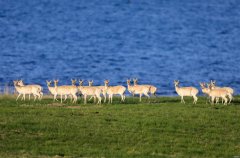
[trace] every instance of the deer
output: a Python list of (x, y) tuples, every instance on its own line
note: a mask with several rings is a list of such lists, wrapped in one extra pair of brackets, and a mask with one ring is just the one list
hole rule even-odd
[(99, 99), (98, 100), (97, 104), (101, 104), (101, 96), (102, 90), (96, 87), (88, 86), (82, 86), (83, 82), (83, 80), (79, 80), (79, 84), (78, 89), (84, 97), (84, 104), (87, 104), (87, 96), (92, 96), (94, 97), (94, 101), (95, 103), (95, 98)]
[(54, 96), (53, 101), (58, 101), (55, 94), (57, 94), (55, 87), (56, 86), (51, 87), (51, 85), (52, 81), (50, 81), (46, 80), (47, 86), (50, 93)]
[(121, 97), (121, 101), (123, 102), (125, 101), (125, 97), (124, 92), (125, 94), (126, 89), (125, 87), (120, 85), (116, 86), (109, 86), (109, 80), (106, 80), (104, 81), (105, 85), (105, 92), (108, 94), (109, 98), (109, 103), (112, 103), (113, 97), (113, 95), (119, 94)]
[(208, 90), (204, 88), (206, 88), (206, 83), (200, 83), (202, 82), (199, 83), (202, 90), (202, 93), (206, 95), (207, 97), (206, 104), (207, 104), (209, 100), (210, 103), (210, 97), (207, 91)]
[(142, 95), (144, 95), (148, 97), (149, 100), (150, 98), (150, 96), (148, 94), (150, 90), (150, 87), (141, 86), (137, 85), (135, 86), (131, 86), (131, 79), (127, 79), (127, 85), (129, 93), (134, 94), (139, 94), (139, 101), (141, 102)]
[(14, 86), (16, 90), (19, 94), (16, 99), (16, 102), (20, 96), (23, 95), (22, 99), (20, 99), (25, 101), (25, 95), (27, 94), (31, 94), (29, 95), (33, 94), (34, 98), (34, 102), (36, 99), (36, 97), (40, 98), (40, 96), (39, 89), (35, 87), (27, 86), (21, 86), (20, 87), (19, 82), (19, 81), (17, 80), (13, 81), (14, 85)]
[[(157, 87), (156, 87), (152, 85), (139, 85), (141, 86), (145, 86), (150, 88), (150, 94), (156, 96)], [(133, 78), (134, 86), (138, 85), (138, 80), (136, 77), (134, 80)]]
[(215, 97), (216, 99), (216, 104), (217, 104), (219, 99), (217, 98), (222, 98), (223, 101), (224, 99), (224, 105), (227, 105), (227, 98), (228, 96), (231, 100), (232, 97), (231, 92), (230, 94), (227, 90), (223, 89), (212, 89), (211, 85), (209, 84), (208, 83), (208, 88), (203, 84), (201, 87), (203, 92), (206, 94), (208, 94), (211, 99), (211, 104), (214, 104)]
[[(212, 89), (224, 89), (230, 93), (232, 96), (234, 92), (234, 90), (230, 87), (220, 87), (216, 86), (216, 81), (212, 81), (211, 79), (210, 83), (210, 87), (211, 85)], [(233, 98), (230, 99), (229, 97), (230, 101), (229, 99), (229, 105), (231, 103), (232, 99)], [(222, 102), (223, 104), (223, 99)]]
[[(42, 90), (43, 90), (42, 86), (34, 84), (30, 85), (25, 85), (23, 81), (24, 80), (19, 80), (18, 85), (21, 86), (34, 87), (39, 89), (39, 92), (40, 96), (39, 100), (41, 100), (43, 96), (43, 94)], [(29, 101), (30, 99), (31, 93), (30, 95), (29, 93)]]
[(184, 103), (185, 105), (185, 102), (183, 97), (185, 96), (189, 96), (193, 97), (194, 101), (193, 100), (193, 104), (196, 104), (198, 99), (197, 96), (198, 92), (199, 92), (197, 88), (193, 87), (179, 87), (179, 81), (174, 81), (175, 89), (177, 93), (181, 98), (181, 103)]
[(73, 97), (73, 101), (71, 102), (76, 103), (77, 101), (77, 95), (76, 95), (78, 91), (78, 88), (77, 87), (72, 85), (68, 86), (58, 86), (58, 84), (59, 80), (54, 80), (54, 84), (56, 92), (54, 95), (55, 99), (57, 95), (60, 95), (61, 97), (61, 104), (62, 102), (62, 96), (65, 95), (71, 95)]
[[(104, 99), (104, 103), (106, 103), (107, 94), (105, 90), (105, 86), (94, 86), (95, 87), (99, 88), (102, 92)], [(93, 80), (89, 81), (88, 80), (89, 86), (93, 86), (93, 84)], [(93, 97), (92, 95), (89, 100), (90, 101)]]
[[(77, 80), (75, 79), (71, 79), (72, 86), (75, 86), (76, 88), (76, 84)], [(63, 95), (65, 96), (64, 101), (68, 100), (67, 99), (67, 97), (68, 95)], [(73, 98), (72, 95), (69, 95), (70, 98), (71, 102)], [(70, 86), (68, 85), (63, 85), (66, 86)]]

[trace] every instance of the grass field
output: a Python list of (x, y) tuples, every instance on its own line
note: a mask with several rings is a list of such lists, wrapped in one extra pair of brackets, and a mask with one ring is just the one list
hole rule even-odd
[(236, 157), (240, 157), (240, 97), (235, 97), (234, 103), (228, 106), (220, 105), (213, 106), (205, 103), (205, 98), (200, 98), (198, 105), (192, 105), (192, 98), (186, 99), (186, 104), (180, 104), (180, 97), (159, 97), (155, 99), (150, 103), (144, 99), (142, 104), (138, 103), (138, 98), (127, 98), (127, 102), (123, 104), (119, 102), (119, 98), (114, 98), (114, 104), (107, 104), (97, 105), (91, 104), (83, 105), (81, 101), (73, 105), (69, 103), (61, 104), (57, 102), (53, 103), (52, 99), (45, 99), (40, 102), (26, 101), (15, 101), (15, 97), (9, 96), (0, 96), (0, 157), (104, 157)]

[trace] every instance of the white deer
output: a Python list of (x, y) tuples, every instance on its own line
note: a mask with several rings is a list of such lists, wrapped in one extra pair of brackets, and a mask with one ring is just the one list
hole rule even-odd
[(87, 102), (87, 97), (89, 96), (93, 96), (94, 98), (94, 103), (96, 99), (95, 98), (99, 99), (98, 100), (97, 104), (101, 104), (101, 96), (102, 90), (96, 87), (86, 86), (82, 86), (83, 82), (83, 80), (79, 80), (79, 84), (78, 88), (81, 93), (84, 97), (84, 104), (88, 103)]
[(217, 98), (223, 98), (221, 99), (225, 101), (224, 104), (225, 105), (227, 105), (227, 98), (228, 96), (231, 100), (232, 96), (231, 93), (230, 93), (224, 89), (212, 89), (210, 83), (208, 86), (210, 87), (206, 88), (208, 87), (205, 87), (205, 85), (201, 86), (202, 90), (204, 93), (208, 94), (211, 99), (211, 104), (214, 104), (215, 97), (216, 99), (216, 104), (217, 104), (219, 99)]
[(112, 103), (113, 97), (113, 95), (115, 95), (119, 94), (121, 97), (121, 101), (123, 102), (125, 101), (125, 97), (124, 92), (125, 94), (126, 89), (125, 87), (120, 85), (116, 86), (109, 86), (109, 80), (106, 80), (104, 81), (105, 85), (105, 92), (108, 94), (109, 98), (109, 103)]
[(139, 94), (139, 100), (141, 103), (141, 98), (143, 94), (148, 97), (149, 100), (150, 98), (151, 97), (147, 94), (150, 92), (150, 87), (140, 86), (139, 85), (131, 86), (131, 81), (129, 78), (127, 81), (128, 91), (132, 94)]
[[(50, 93), (54, 96), (53, 101), (58, 101), (56, 97), (57, 96), (57, 92), (55, 86), (51, 87), (51, 85), (52, 81), (47, 81), (46, 79), (47, 86)], [(56, 95), (55, 96), (55, 94), (56, 94)]]
[(56, 92), (55, 96), (54, 94), (55, 99), (57, 95), (60, 95), (61, 97), (61, 104), (62, 102), (62, 96), (65, 95), (71, 95), (73, 97), (73, 101), (71, 102), (76, 103), (77, 101), (77, 95), (76, 95), (78, 91), (78, 88), (77, 87), (72, 85), (62, 86), (58, 86), (58, 82), (59, 82), (58, 80), (54, 80), (54, 84)]
[(35, 87), (25, 86), (21, 86), (19, 85), (19, 81), (15, 80), (17, 81), (12, 81), (14, 82), (14, 86), (16, 90), (19, 94), (16, 99), (16, 102), (20, 96), (23, 95), (22, 100), (26, 101), (25, 100), (25, 95), (27, 94), (31, 94), (29, 95), (33, 94), (34, 98), (34, 102), (36, 99), (36, 97), (40, 98), (40, 96), (39, 89)]
[[(43, 91), (42, 93), (43, 89), (42, 86), (36, 84), (26, 85), (24, 84), (23, 80), (19, 80), (18, 85), (21, 86), (32, 87), (40, 89), (39, 90), (40, 97), (39, 100), (41, 100), (43, 96)], [(29, 101), (30, 99), (31, 93), (30, 95), (29, 93)]]
[[(105, 90), (105, 86), (94, 86), (95, 87), (99, 88), (102, 92), (102, 94), (104, 98), (104, 104), (106, 102), (107, 94)], [(87, 82), (89, 82), (89, 86), (93, 86), (93, 84), (93, 80), (89, 81)], [(91, 98), (89, 99), (90, 101), (93, 97), (92, 95)]]
[(179, 87), (179, 81), (174, 81), (175, 89), (177, 93), (181, 98), (181, 103), (184, 103), (185, 105), (185, 102), (183, 98), (185, 96), (189, 96), (193, 97), (194, 101), (193, 100), (193, 104), (196, 104), (198, 99), (197, 96), (198, 92), (199, 92), (197, 88), (193, 87)]
[[(211, 79), (210, 84), (211, 88), (214, 89), (223, 89), (227, 91), (228, 92), (233, 96), (234, 92), (234, 90), (230, 87), (220, 87), (216, 86), (216, 81), (212, 81)], [(230, 103), (231, 103), (232, 99), (233, 98), (228, 98), (230, 99), (229, 102)], [(223, 99), (222, 102), (223, 104)]]
[[(157, 87), (156, 87), (152, 85), (139, 85), (141, 86), (145, 86), (150, 88), (150, 91), (151, 95), (157, 96), (156, 95)], [(136, 77), (134, 80), (133, 78), (134, 86), (138, 85), (138, 80)]]

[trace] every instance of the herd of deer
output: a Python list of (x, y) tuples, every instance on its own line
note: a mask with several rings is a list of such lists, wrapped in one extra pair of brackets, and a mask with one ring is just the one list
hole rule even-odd
[[(121, 101), (124, 102), (125, 100), (125, 95), (126, 87), (121, 85), (115, 86), (109, 86), (109, 80), (104, 80), (104, 86), (93, 86), (93, 81), (89, 81), (89, 86), (83, 86), (83, 80), (79, 80), (79, 86), (76, 86), (77, 79), (72, 79), (72, 85), (66, 85), (58, 86), (58, 80), (54, 80), (54, 86), (51, 86), (52, 81), (46, 81), (49, 92), (54, 96), (52, 100), (57, 101), (57, 96), (60, 96), (62, 104), (63, 100), (63, 96), (65, 101), (69, 95), (72, 102), (75, 103), (77, 102), (77, 94), (81, 94), (84, 98), (84, 104), (88, 103), (87, 102), (87, 97), (92, 97), (88, 100), (94, 98), (94, 104), (97, 98), (97, 104), (101, 104), (102, 100), (102, 95), (104, 99), (105, 104), (108, 95), (108, 102), (112, 104), (113, 95), (121, 95)], [(209, 96), (212, 104), (218, 103), (220, 97), (224, 102), (224, 106), (231, 102), (234, 91), (231, 87), (216, 87), (215, 85), (216, 81), (212, 81), (208, 84), (204, 83), (200, 83), (201, 88), (203, 93)], [(22, 94), (22, 100), (25, 100), (25, 95), (28, 94), (30, 99), (31, 93), (34, 97), (34, 102), (37, 98), (41, 101), (43, 94), (42, 90), (44, 89), (39, 85), (24, 85), (23, 80), (14, 80), (14, 85), (16, 90), (19, 94), (16, 99), (17, 101)], [(138, 94), (140, 103), (143, 95), (144, 95), (150, 98), (149, 94), (157, 96), (156, 95), (157, 88), (152, 85), (138, 85), (138, 79), (133, 79), (134, 84), (132, 86), (129, 78), (127, 81), (127, 88), (129, 92), (133, 95)], [(177, 93), (181, 98), (181, 103), (185, 103), (183, 96), (190, 96), (194, 98), (193, 104), (196, 104), (198, 99), (197, 96), (198, 92), (199, 92), (197, 88), (193, 87), (179, 87), (179, 81), (174, 81), (175, 89)], [(229, 103), (228, 101), (229, 98)]]

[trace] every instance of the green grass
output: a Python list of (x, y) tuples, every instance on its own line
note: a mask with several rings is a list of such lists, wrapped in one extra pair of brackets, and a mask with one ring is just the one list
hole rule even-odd
[(160, 97), (153, 99), (150, 104), (144, 97), (143, 103), (138, 103), (138, 98), (127, 98), (127, 102), (123, 104), (119, 102), (119, 98), (114, 98), (114, 104), (108, 104), (96, 105), (92, 104), (83, 105), (81, 101), (73, 105), (69, 103), (61, 104), (52, 102), (52, 99), (45, 99), (40, 102), (26, 101), (15, 101), (15, 97), (9, 96), (2, 96), (0, 99), (0, 157), (59, 157), (63, 156), (68, 157), (232, 157), (240, 156), (240, 97), (235, 97), (234, 103), (229, 106), (219, 105), (213, 106), (205, 103), (205, 98), (200, 98), (197, 105), (192, 105), (192, 98), (185, 98), (186, 104), (180, 104), (180, 97)]

